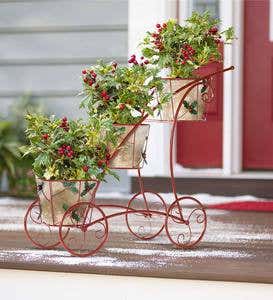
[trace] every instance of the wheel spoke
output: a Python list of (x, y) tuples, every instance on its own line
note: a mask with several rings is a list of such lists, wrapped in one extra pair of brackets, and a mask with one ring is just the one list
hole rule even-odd
[[(139, 193), (133, 196), (129, 202), (126, 217), (126, 223), (129, 230), (133, 235), (140, 239), (146, 240), (151, 239), (155, 237), (160, 234), (164, 227), (165, 216), (166, 212), (166, 205), (162, 197), (158, 194), (151, 192), (145, 191), (145, 195), (146, 201), (145, 200), (143, 194)], [(132, 209), (134, 211), (132, 214)]]
[(166, 222), (165, 226), (167, 235), (172, 243), (182, 248), (188, 248), (192, 247), (198, 243), (202, 238), (205, 232), (207, 223), (207, 219), (205, 210), (203, 206), (199, 201), (192, 197), (185, 196), (178, 199), (173, 202), (170, 206), (167, 213)]
[[(68, 209), (65, 213), (61, 222), (59, 230), (59, 234), (60, 240), (65, 249), (73, 255), (83, 257), (90, 256), (97, 252), (103, 245), (106, 241), (108, 236), (108, 224), (107, 219), (104, 213), (100, 207), (93, 204), (89, 202), (79, 202)], [(76, 212), (79, 218), (75, 223), (75, 212)], [(69, 228), (69, 231), (66, 236), (64, 236), (66, 228)]]

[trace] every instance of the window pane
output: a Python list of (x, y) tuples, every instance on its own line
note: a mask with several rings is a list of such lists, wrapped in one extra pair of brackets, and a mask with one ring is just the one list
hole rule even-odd
[(219, 0), (191, 0), (191, 4), (190, 6), (191, 12), (194, 11), (196, 11), (202, 13), (206, 11), (210, 11), (211, 15), (218, 18), (219, 16)]

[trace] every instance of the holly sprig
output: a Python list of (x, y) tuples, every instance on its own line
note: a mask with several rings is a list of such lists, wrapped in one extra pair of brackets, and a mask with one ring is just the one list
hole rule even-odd
[(59, 119), (53, 116), (49, 118), (45, 116), (36, 114), (26, 114), (27, 125), (26, 135), (31, 145), (20, 148), (25, 154), (33, 157), (33, 169), (36, 175), (41, 179), (62, 180), (84, 180), (91, 179), (104, 180), (106, 173), (115, 176), (108, 166), (108, 162), (111, 156), (109, 145), (117, 146), (119, 135), (123, 132), (122, 129), (113, 127), (111, 121), (93, 117), (86, 124), (81, 120), (74, 120), (68, 121), (66, 117)]
[(154, 94), (157, 92), (159, 103), (166, 103), (169, 99), (169, 95), (163, 92), (163, 83), (158, 75), (158, 69), (148, 67), (149, 61), (142, 57), (138, 62), (136, 56), (132, 55), (128, 62), (132, 65), (130, 66), (120, 66), (116, 63), (106, 63), (100, 60), (98, 64), (82, 71), (83, 91), (84, 98), (81, 104), (81, 108), (86, 108), (90, 116), (99, 116), (105, 119), (111, 120), (112, 123), (121, 124), (136, 124), (145, 113), (153, 115), (153, 108)]
[(186, 24), (183, 26), (179, 25), (176, 20), (171, 19), (162, 24), (156, 24), (156, 29), (152, 32), (148, 32), (141, 44), (142, 52), (143, 56), (149, 59), (152, 64), (161, 68), (165, 68), (169, 69), (169, 76), (173, 77), (190, 78), (195, 76), (195, 70), (211, 61), (219, 61), (222, 59), (219, 47), (220, 42), (231, 43), (235, 37), (234, 36), (234, 29), (231, 27), (221, 32), (219, 30), (220, 21), (212, 17), (208, 11), (202, 14), (194, 12), (190, 18), (186, 20)]

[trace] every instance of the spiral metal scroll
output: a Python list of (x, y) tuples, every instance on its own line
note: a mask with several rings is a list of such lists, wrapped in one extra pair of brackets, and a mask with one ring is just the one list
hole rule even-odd
[(205, 79), (199, 84), (202, 84), (201, 95), (201, 100), (205, 103), (207, 104), (213, 102), (215, 98), (215, 92), (213, 83), (214, 77), (210, 77)]
[[(73, 255), (76, 256), (84, 257), (92, 255), (100, 249), (106, 241), (108, 237), (108, 222), (106, 217), (102, 209), (94, 204), (90, 202), (79, 202), (68, 209), (65, 213), (59, 227), (59, 234), (60, 240), (64, 248)], [(65, 233), (68, 227), (69, 229), (68, 235)]]
[(196, 245), (202, 238), (205, 232), (207, 224), (207, 218), (205, 210), (203, 205), (199, 201), (192, 197), (188, 196), (183, 197), (179, 198), (172, 203), (169, 208), (167, 214), (165, 226), (167, 235), (171, 242), (177, 246), (183, 248), (190, 248)]
[[(145, 191), (144, 193), (140, 192), (132, 197), (128, 204), (127, 214), (125, 214), (126, 218), (126, 223), (129, 230), (133, 235), (140, 239), (144, 240), (148, 240), (154, 238), (159, 235), (162, 231), (164, 227), (165, 217), (167, 209), (165, 202), (162, 197), (158, 194), (150, 191)], [(135, 212), (131, 213), (133, 209)]]
[[(41, 208), (39, 200), (35, 200), (29, 207), (26, 213), (24, 220), (24, 226), (26, 234), (29, 239), (33, 244), (42, 249), (52, 249), (56, 247), (60, 244), (57, 227), (49, 225), (42, 221), (41, 214)], [(64, 234), (64, 238), (67, 234), (67, 228)]]

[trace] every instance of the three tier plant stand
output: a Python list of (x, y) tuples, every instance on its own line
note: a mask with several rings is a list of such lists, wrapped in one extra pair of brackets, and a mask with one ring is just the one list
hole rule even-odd
[[(175, 180), (173, 156), (175, 133), (178, 121), (190, 119), (190, 115), (197, 120), (204, 119), (205, 105), (213, 100), (214, 96), (212, 81), (214, 77), (224, 72), (235, 69), (231, 67), (199, 78), (190, 80), (179, 85), (171, 79), (167, 79), (172, 95), (171, 101), (159, 117), (159, 121), (168, 121), (172, 123), (169, 158), (170, 158), (170, 176), (173, 194), (173, 201), (169, 204), (162, 196), (155, 192), (146, 190), (141, 175), (141, 165), (139, 159), (135, 159), (135, 149), (137, 142), (136, 134), (138, 130), (149, 117), (145, 114), (141, 119), (124, 137), (119, 146), (113, 153), (110, 160), (110, 166), (126, 143), (130, 143), (133, 148), (132, 162), (130, 166), (125, 166), (121, 168), (137, 170), (139, 185), (139, 192), (130, 199), (127, 205), (109, 204), (104, 204), (95, 199), (100, 182), (95, 180), (69, 182), (73, 187), (77, 184), (76, 193), (77, 203), (67, 208), (59, 219), (54, 203), (54, 185), (61, 183), (54, 181), (44, 181), (48, 186), (48, 194), (38, 187), (38, 198), (29, 206), (24, 219), (24, 228), (27, 236), (33, 244), (42, 249), (52, 249), (61, 245), (73, 255), (83, 257), (93, 255), (101, 249), (107, 240), (109, 233), (109, 219), (116, 217), (124, 216), (129, 231), (137, 238), (144, 240), (149, 240), (158, 236), (164, 229), (171, 243), (180, 248), (191, 248), (202, 240), (207, 226), (207, 217), (205, 209), (200, 201), (190, 196), (178, 196)], [(43, 205), (41, 199), (45, 200), (50, 212), (50, 218), (43, 219)], [(141, 154), (143, 159), (146, 160), (146, 144), (148, 137), (147, 129), (143, 133), (146, 141)], [(83, 199), (83, 190), (87, 186), (90, 190)], [(187, 100), (190, 95), (196, 100), (192, 102)], [(115, 162), (112, 167), (115, 168)]]

